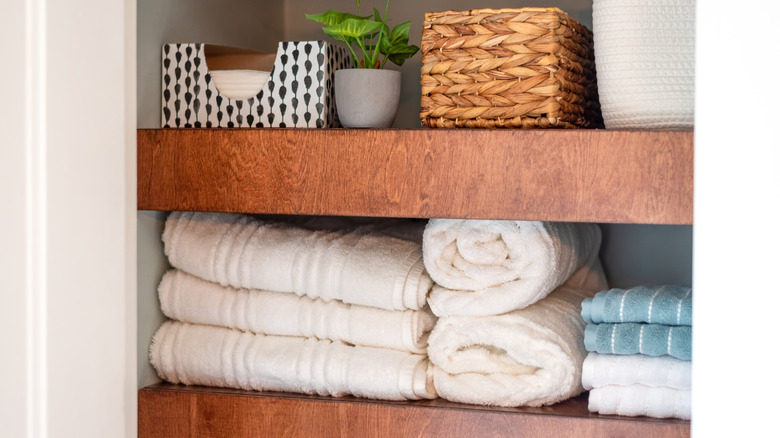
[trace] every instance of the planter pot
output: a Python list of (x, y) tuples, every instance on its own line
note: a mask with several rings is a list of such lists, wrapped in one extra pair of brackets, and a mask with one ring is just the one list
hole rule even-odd
[(335, 91), (336, 107), (340, 122), (346, 128), (391, 128), (396, 115), (400, 97), (401, 74), (399, 71), (380, 69), (340, 69), (335, 71)]

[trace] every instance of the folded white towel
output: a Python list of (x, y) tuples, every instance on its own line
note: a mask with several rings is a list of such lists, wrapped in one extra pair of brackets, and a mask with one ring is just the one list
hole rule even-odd
[(158, 289), (162, 312), (169, 318), (184, 322), (228, 327), (261, 334), (312, 337), (346, 342), (351, 344), (394, 349), (419, 353), (426, 353), (428, 336), (435, 322), (435, 317), (429, 310), (413, 310), (395, 311), (356, 305), (348, 305), (336, 300), (328, 302), (288, 293), (247, 289), (237, 289), (204, 280), (176, 269), (172, 269), (164, 275)]
[(680, 390), (664, 387), (650, 387), (637, 384), (625, 386), (614, 386), (610, 385), (592, 389), (589, 394), (588, 401), (588, 407), (590, 412), (609, 415), (638, 416), (645, 416), (657, 418), (675, 418), (687, 420), (691, 419), (691, 390)]
[(290, 292), (328, 301), (332, 300), (392, 310), (422, 309), (433, 282), (425, 271), (422, 259), (421, 243), (374, 234), (335, 232), (306, 229), (278, 222), (264, 222), (247, 215), (224, 213), (173, 212), (168, 217), (162, 237), (166, 255), (173, 266), (207, 280), (232, 287)]
[(330, 216), (282, 216), (280, 220), (292, 225), (311, 230), (350, 232), (348, 233), (374, 234), (407, 240), (421, 244), (424, 230), (428, 220), (424, 219), (389, 218)]
[(434, 366), (434, 384), (440, 397), (453, 401), (473, 404), (507, 406), (540, 406), (556, 403), (583, 392), (581, 381), (582, 363), (587, 353), (582, 340), (585, 324), (579, 314), (580, 304), (584, 298), (594, 295), (597, 290), (584, 288), (576, 281), (591, 277), (600, 277), (599, 281), (591, 280), (588, 284), (606, 282), (598, 259), (592, 265), (582, 268), (590, 273), (577, 273), (575, 281), (561, 286), (542, 300), (531, 306), (507, 314), (488, 316), (447, 316), (438, 320), (429, 338), (429, 357)]
[(622, 386), (638, 384), (651, 387), (668, 387), (673, 389), (686, 390), (691, 390), (691, 362), (677, 359), (670, 356), (661, 356), (655, 357), (638, 354), (634, 355), (622, 355), (600, 354), (590, 352), (583, 363), (582, 385), (587, 390), (609, 385), (617, 385)]
[(428, 299), (431, 309), (437, 316), (454, 315), (488, 315), (499, 314), (522, 308), (537, 302), (563, 283), (576, 271), (597, 257), (601, 239), (600, 228), (594, 224), (563, 223), (528, 221), (431, 219), (424, 232), (423, 249), (425, 266), (435, 284)]
[(427, 356), (387, 349), (349, 346), (339, 342), (309, 338), (257, 335), (226, 328), (169, 321), (163, 324), (154, 336), (150, 352), (150, 359), (159, 376), (167, 382), (266, 391), (282, 391), (339, 396), (350, 394), (355, 396), (378, 399), (399, 400), (430, 399), (436, 396), (432, 385)]
[(220, 94), (231, 99), (242, 100), (257, 96), (264, 87), (270, 77), (270, 71), (245, 70), (237, 69), (235, 70), (211, 70), (209, 74)]

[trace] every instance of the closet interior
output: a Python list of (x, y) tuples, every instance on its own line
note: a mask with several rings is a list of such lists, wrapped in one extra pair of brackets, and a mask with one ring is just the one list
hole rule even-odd
[[(379, 401), (348, 397), (325, 397), (286, 393), (262, 393), (221, 388), (188, 387), (161, 382), (147, 360), (152, 335), (165, 319), (159, 309), (157, 286), (168, 267), (160, 238), (169, 211), (230, 212), (256, 214), (393, 218), (456, 218), (534, 220), (598, 223), (604, 233), (600, 256), (611, 287), (628, 287), (639, 284), (690, 284), (693, 211), (693, 130), (517, 130), (431, 129), (419, 127), (419, 54), (404, 65), (402, 100), (394, 129), (160, 129), (160, 47), (170, 42), (206, 42), (274, 51), (278, 40), (321, 40), (319, 27), (303, 18), (304, 13), (322, 12), (322, 1), (238, 3), (216, 15), (206, 1), (138, 1), (138, 106), (138, 300), (139, 436), (375, 435), (478, 436), (513, 436), (520, 430), (534, 436), (563, 436), (575, 431), (578, 436), (632, 435), (689, 436), (690, 421), (589, 414), (585, 394), (552, 406), (536, 408), (492, 408), (449, 402), (440, 399), (408, 402)], [(412, 39), (418, 39), (424, 11), (484, 7), (463, 0), (416, 3), (398, 0), (390, 3), (391, 15), (412, 20)], [(591, 1), (563, 0), (547, 5), (499, 1), (489, 7), (555, 6), (565, 10), (586, 26), (591, 26)], [(333, 9), (351, 9), (354, 1), (333, 1)]]

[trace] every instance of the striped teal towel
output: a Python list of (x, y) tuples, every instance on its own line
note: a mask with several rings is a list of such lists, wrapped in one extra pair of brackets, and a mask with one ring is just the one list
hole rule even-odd
[(614, 323), (631, 322), (690, 326), (692, 322), (692, 300), (690, 287), (675, 285), (667, 285), (652, 287), (640, 286), (628, 289), (621, 289), (615, 288), (605, 291), (599, 292), (592, 298), (585, 299), (582, 303), (582, 316), (585, 321), (591, 323)]
[(620, 324), (588, 324), (585, 329), (584, 340), (586, 350), (602, 354), (642, 354), (650, 356), (656, 356), (669, 355), (681, 360), (691, 360), (692, 331), (690, 326), (672, 326), (657, 324), (624, 323)]

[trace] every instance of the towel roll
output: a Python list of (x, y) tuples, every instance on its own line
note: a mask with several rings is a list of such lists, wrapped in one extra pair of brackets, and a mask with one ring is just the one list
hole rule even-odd
[(336, 300), (328, 302), (288, 293), (233, 288), (204, 280), (173, 268), (164, 275), (157, 290), (163, 313), (170, 318), (184, 322), (229, 327), (260, 334), (311, 337), (341, 341), (351, 344), (394, 349), (422, 354), (426, 352), (428, 336), (435, 322), (435, 317), (428, 309), (415, 311), (411, 310), (395, 311), (356, 305), (349, 305)]
[(692, 325), (692, 288), (685, 286), (677, 285), (649, 286), (639, 286), (627, 289), (614, 288), (606, 291), (599, 292), (591, 299), (584, 300), (582, 304), (582, 316), (587, 322), (598, 323), (621, 323), (625, 322), (652, 323), (667, 325)]
[(167, 382), (265, 391), (282, 391), (335, 396), (351, 395), (373, 399), (396, 400), (432, 399), (436, 397), (426, 356), (387, 349), (349, 346), (343, 343), (309, 338), (258, 335), (226, 328), (167, 321), (161, 326), (154, 336), (150, 350), (150, 361), (160, 377)]
[(338, 300), (348, 303), (393, 310), (418, 310), (424, 307), (432, 282), (425, 270), (422, 258), (421, 243), (370, 233), (355, 233), (306, 229), (279, 222), (264, 222), (247, 215), (227, 213), (172, 212), (167, 219), (162, 237), (166, 254), (172, 266), (209, 281), (232, 287), (294, 293), (327, 301)]
[[(531, 306), (505, 314), (488, 316), (447, 316), (439, 319), (429, 338), (429, 357), (434, 366), (434, 384), (440, 397), (456, 402), (500, 406), (539, 406), (552, 404), (580, 394), (583, 390), (581, 382), (582, 364), (588, 352), (583, 348), (582, 337), (585, 324), (578, 312), (583, 297), (594, 295), (595, 291), (571, 286), (568, 283), (558, 288), (544, 299)], [(601, 273), (600, 265), (596, 268), (585, 267)]]
[(610, 324), (587, 324), (584, 335), (584, 343), (587, 350), (595, 353), (624, 355), (639, 354), (651, 356), (669, 355), (680, 360), (691, 360), (692, 330), (691, 326), (669, 326), (657, 324), (646, 324), (632, 323)]
[(475, 220), (431, 219), (425, 229), (423, 236), (424, 265), (435, 283), (429, 298), (431, 309), (437, 316), (458, 315), (495, 315), (525, 307), (537, 302), (563, 283), (578, 270), (598, 257), (601, 239), (600, 228), (594, 224), (527, 221)]
[(691, 390), (691, 362), (677, 359), (670, 356), (653, 357), (639, 354), (631, 355), (620, 355), (589, 353), (583, 364), (582, 381), (584, 389), (588, 390), (609, 385), (626, 386), (638, 384), (650, 387), (665, 387), (682, 390)]
[(614, 386), (610, 385), (593, 389), (589, 392), (588, 401), (588, 408), (590, 412), (609, 415), (636, 416), (645, 416), (657, 418), (676, 418), (690, 421), (691, 415), (691, 390), (680, 390), (664, 387), (649, 387), (642, 385)]

